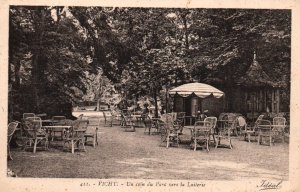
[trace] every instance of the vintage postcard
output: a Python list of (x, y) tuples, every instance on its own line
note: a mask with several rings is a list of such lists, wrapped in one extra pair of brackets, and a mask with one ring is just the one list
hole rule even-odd
[(237, 191), (300, 191), (299, 179), (300, 173), (300, 132), (298, 128), (299, 104), (299, 65), (300, 0), (268, 0), (264, 1), (220, 0), (172, 0), (79, 1), (3, 0), (0, 6), (1, 20), (0, 69), (0, 122), (2, 129), (0, 136), (1, 152), (0, 181), (1, 191)]

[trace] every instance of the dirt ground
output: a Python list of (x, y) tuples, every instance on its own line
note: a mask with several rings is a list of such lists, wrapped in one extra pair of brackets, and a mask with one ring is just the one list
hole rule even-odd
[(210, 153), (200, 149), (196, 151), (191, 150), (189, 143), (189, 133), (187, 129), (181, 137), (182, 141), (179, 147), (173, 147), (167, 148), (160, 145), (160, 135), (144, 135), (144, 128), (137, 128), (135, 132), (124, 132), (124, 129), (119, 126), (101, 127), (98, 134), (99, 140), (99, 144), (95, 149), (91, 146), (87, 146), (87, 152), (76, 152), (73, 154), (62, 150), (60, 141), (53, 144), (48, 151), (39, 151), (34, 154), (28, 151), (22, 151), (19, 149), (12, 149), (12, 153), (14, 160), (8, 162), (8, 168), (12, 169), (19, 177), (50, 178), (115, 178), (124, 179), (128, 178), (135, 179), (182, 179), (187, 180), (191, 179), (196, 180), (244, 180), (261, 177), (265, 179), (288, 180), (289, 145), (286, 143), (279, 143), (272, 147), (260, 145), (256, 143), (249, 143), (236, 138), (233, 139), (233, 149), (211, 147)]

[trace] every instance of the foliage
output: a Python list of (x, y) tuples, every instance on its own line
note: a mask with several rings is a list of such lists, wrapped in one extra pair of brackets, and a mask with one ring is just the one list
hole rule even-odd
[[(42, 111), (45, 106), (55, 103), (97, 99), (104, 100), (115, 104), (122, 99), (131, 103), (136, 102), (140, 97), (149, 96), (153, 98), (157, 114), (159, 100), (166, 100), (160, 97), (160, 93), (180, 84), (197, 81), (211, 84), (223, 90), (229, 98), (233, 87), (240, 78), (244, 76), (253, 60), (253, 51), (257, 52), (257, 60), (265, 72), (271, 79), (272, 83), (283, 86), (286, 92), (289, 92), (290, 76), (291, 12), (287, 10), (213, 9), (174, 9), (152, 8), (116, 8), (94, 7), (33, 7), (17, 6), (10, 9), (10, 35), (9, 60), (10, 68), (9, 77), (13, 95), (14, 91), (23, 93), (22, 97), (30, 98), (32, 105), (36, 107), (35, 111)], [(12, 96), (13, 103), (21, 104), (20, 99)], [(25, 109), (15, 109), (22, 112)], [(111, 97), (104, 94), (115, 95)]]

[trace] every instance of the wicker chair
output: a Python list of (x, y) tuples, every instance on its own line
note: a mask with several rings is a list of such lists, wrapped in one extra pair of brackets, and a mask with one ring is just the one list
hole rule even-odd
[(253, 135), (256, 141), (256, 137), (258, 134), (258, 125), (261, 120), (263, 120), (264, 115), (259, 115), (257, 119), (253, 125), (251, 126), (247, 125), (245, 128), (244, 137), (246, 141), (246, 137), (247, 138), (249, 143), (251, 142), (251, 138)]
[(88, 120), (75, 120), (73, 123), (71, 130), (67, 131), (64, 132), (64, 143), (63, 147), (65, 150), (66, 143), (71, 144), (71, 152), (74, 153), (76, 149), (77, 150), (80, 150), (80, 144), (82, 147), (83, 151), (86, 151), (85, 146), (85, 135), (87, 130)]
[[(215, 143), (215, 148), (219, 148), (217, 147), (222, 146), (227, 147), (231, 149), (233, 148), (231, 140), (231, 135), (234, 129), (235, 130), (236, 130), (237, 122), (238, 124), (236, 117), (232, 122), (226, 123), (221, 126), (218, 127), (217, 131), (215, 136), (217, 141)], [(221, 140), (226, 140), (228, 143), (228, 145), (221, 144)]]
[(39, 117), (27, 117), (24, 121), (24, 130), (26, 137), (26, 142), (24, 146), (24, 150), (26, 150), (27, 147), (32, 147), (32, 143), (34, 145), (33, 148), (33, 153), (35, 153), (39, 143), (45, 142), (44, 143), (43, 149), (48, 150), (48, 146), (49, 144), (48, 140), (48, 136), (47, 132), (43, 129), (42, 130), (42, 125), (41, 118)]
[(269, 140), (269, 146), (273, 146), (272, 145), (274, 141), (274, 133), (272, 127), (271, 121), (267, 120), (259, 120), (257, 125), (258, 129), (258, 144), (262, 144), (263, 142), (263, 138), (268, 138)]
[(10, 147), (10, 143), (13, 136), (16, 130), (18, 125), (21, 122), (14, 121), (16, 122), (12, 122), (8, 124), (8, 131), (7, 135), (8, 133), (7, 138), (8, 136), (7, 143), (7, 150), (8, 160), (13, 160), (11, 153)]
[[(205, 146), (207, 151), (209, 151), (209, 147), (211, 135), (212, 136), (214, 140), (214, 130), (216, 126), (217, 120), (217, 118), (215, 117), (207, 117), (203, 120), (205, 121), (196, 121), (194, 125), (194, 129), (192, 132), (192, 140), (194, 141), (193, 146), (194, 146), (194, 150), (195, 152), (198, 146), (200, 147)], [(215, 140), (214, 141), (215, 143)], [(204, 145), (201, 145), (202, 144)]]
[(273, 120), (273, 128), (272, 130), (274, 135), (274, 139), (278, 139), (282, 141), (283, 142), (285, 141), (284, 137), (285, 139), (284, 133), (286, 126), (286, 119), (283, 117), (277, 116), (279, 117), (274, 117)]
[(165, 122), (164, 127), (166, 134), (166, 139), (167, 143), (166, 147), (168, 148), (170, 145), (171, 144), (175, 144), (176, 142), (177, 146), (179, 146), (180, 138), (179, 140), (180, 125), (175, 123), (174, 118), (175, 117), (171, 114), (166, 114), (165, 118)]

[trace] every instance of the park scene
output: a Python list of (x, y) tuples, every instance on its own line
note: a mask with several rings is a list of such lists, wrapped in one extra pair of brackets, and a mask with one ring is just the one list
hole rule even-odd
[(9, 43), (8, 72), (7, 177), (45, 178), (147, 179), (166, 180), (210, 180), (243, 181), (260, 178), (282, 181), (289, 180), (290, 107), (291, 77), (291, 10), (267, 9), (215, 9), (104, 7), (52, 6), (9, 6)]

